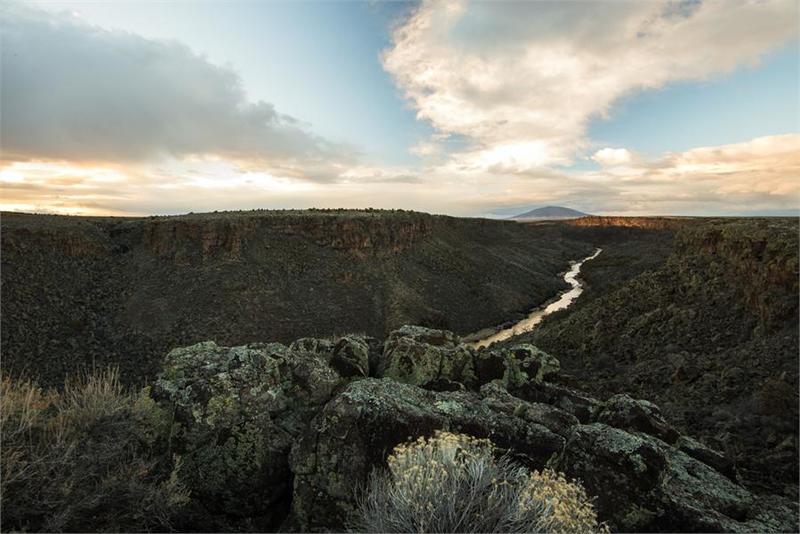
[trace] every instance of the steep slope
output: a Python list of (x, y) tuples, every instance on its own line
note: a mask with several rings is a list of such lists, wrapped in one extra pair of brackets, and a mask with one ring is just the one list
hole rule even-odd
[[(798, 236), (797, 219), (728, 220), (684, 221), (679, 225), (672, 252), (662, 265), (657, 262), (626, 279), (603, 267), (616, 262), (624, 264), (625, 254), (612, 249), (584, 271), (588, 286), (586, 294), (568, 314), (554, 314), (526, 339), (559, 356), (564, 370), (573, 375), (581, 385), (600, 397), (624, 392), (660, 403), (666, 414), (683, 428), (733, 456), (746, 482), (753, 488), (780, 491), (795, 497), (797, 492), (798, 322)], [(656, 221), (640, 221), (644, 226), (657, 227)]]
[(4, 371), (14, 374), (31, 374), (48, 384), (58, 384), (66, 373), (88, 366), (117, 363), (130, 382), (152, 376), (159, 358), (170, 348), (208, 339), (231, 345), (265, 339), (288, 340), (303, 336), (359, 331), (379, 336), (404, 323), (419, 323), (443, 327), (464, 333), (504, 321), (541, 303), (564, 287), (558, 275), (570, 261), (592, 249), (588, 243), (562, 239), (560, 227), (534, 227), (513, 222), (455, 218), (400, 211), (309, 211), (219, 213), (139, 219), (85, 218), (14, 214), (2, 215), (2, 351)]

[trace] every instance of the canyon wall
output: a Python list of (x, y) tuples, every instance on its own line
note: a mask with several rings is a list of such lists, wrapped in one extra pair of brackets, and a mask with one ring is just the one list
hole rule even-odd
[(449, 328), (463, 334), (509, 320), (546, 300), (565, 286), (559, 275), (571, 260), (587, 255), (592, 245), (575, 239), (563, 239), (558, 227), (536, 228), (507, 221), (456, 218), (403, 211), (308, 210), (192, 214), (175, 217), (121, 218), (88, 218), (11, 214), (2, 215), (3, 368), (15, 374), (31, 374), (55, 384), (71, 371), (112, 362), (123, 367), (123, 376), (135, 382), (151, 375), (165, 353), (173, 347), (209, 339), (228, 344), (265, 340), (287, 341), (302, 336), (362, 332), (379, 337), (402, 324), (413, 323)]

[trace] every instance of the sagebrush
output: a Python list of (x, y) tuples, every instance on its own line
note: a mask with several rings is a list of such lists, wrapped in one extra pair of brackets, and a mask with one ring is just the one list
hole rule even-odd
[(513, 463), (507, 456), (496, 457), (490, 441), (446, 432), (437, 432), (433, 438), (421, 438), (412, 443), (398, 445), (388, 459), (388, 468), (373, 471), (365, 488), (360, 492), (357, 509), (350, 526), (354, 531), (369, 532), (605, 532), (605, 526), (599, 523), (591, 502), (581, 486), (550, 470), (530, 471)]
[(142, 531), (170, 529), (172, 516), (188, 501), (188, 496), (177, 479), (171, 458), (165, 458), (170, 419), (149, 397), (146, 390), (136, 394), (120, 385), (118, 371), (109, 370), (67, 382), (63, 391), (44, 390), (32, 382), (3, 377), (1, 386), (0, 419), (2, 442), (0, 458), (0, 503), (2, 514), (1, 530), (56, 531)]

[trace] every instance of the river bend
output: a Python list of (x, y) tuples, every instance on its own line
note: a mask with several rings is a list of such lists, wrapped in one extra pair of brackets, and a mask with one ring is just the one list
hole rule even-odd
[(593, 254), (581, 260), (570, 263), (570, 269), (564, 274), (564, 280), (572, 287), (561, 293), (557, 299), (543, 307), (533, 310), (527, 317), (507, 328), (502, 328), (487, 336), (468, 343), (475, 348), (487, 347), (493, 343), (505, 340), (511, 337), (531, 331), (548, 315), (568, 307), (580, 296), (583, 291), (582, 283), (578, 278), (582, 265), (586, 262), (595, 258), (601, 253), (602, 249), (598, 248)]

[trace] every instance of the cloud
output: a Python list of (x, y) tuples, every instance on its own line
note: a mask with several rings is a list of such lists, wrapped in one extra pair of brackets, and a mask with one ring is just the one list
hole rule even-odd
[[(585, 137), (586, 124), (626, 94), (682, 79), (699, 79), (755, 61), (761, 54), (795, 34), (796, 2), (711, 2), (538, 2), (502, 3), (424, 3), (395, 30), (393, 46), (383, 55), (383, 64), (423, 118), (436, 126), (435, 135), (413, 147), (420, 163), (407, 167), (360, 163), (351, 150), (316, 136), (306, 124), (276, 111), (269, 103), (249, 101), (235, 71), (214, 65), (179, 43), (148, 40), (133, 34), (103, 30), (64, 15), (51, 15), (9, 2), (0, 5), (2, 19), (0, 209), (92, 214), (161, 214), (224, 209), (304, 207), (398, 207), (458, 215), (489, 215), (505, 209), (558, 203), (593, 213), (648, 214), (726, 214), (799, 210), (800, 135), (769, 136), (735, 144), (668, 153), (650, 161), (624, 147), (598, 147)], [(591, 154), (600, 170), (565, 169), (578, 153)]]
[(233, 209), (304, 207), (355, 207), (408, 208), (437, 213), (492, 216), (507, 209), (553, 204), (565, 205), (591, 213), (611, 213), (633, 215), (699, 215), (757, 213), (798, 213), (800, 204), (800, 133), (756, 138), (748, 142), (669, 153), (652, 160), (634, 159), (627, 165), (592, 171), (560, 170), (541, 168), (512, 173), (478, 172), (455, 174), (447, 167), (432, 167), (416, 173), (411, 168), (353, 167), (336, 183), (309, 183), (256, 171), (244, 171), (228, 162), (183, 161), (164, 168), (122, 166), (96, 166), (35, 162), (17, 162), (0, 169), (0, 209), (62, 213), (138, 215), (156, 213), (164, 214)]
[(787, 134), (757, 138), (747, 142), (713, 147), (696, 148), (680, 153), (671, 153), (656, 161), (641, 166), (639, 179), (646, 184), (650, 182), (659, 182), (670, 185), (684, 185), (688, 192), (701, 190), (732, 202), (752, 196), (764, 198), (773, 198), (775, 202), (790, 207), (800, 208), (800, 134)]
[(392, 46), (383, 53), (383, 65), (417, 111), (417, 118), (429, 121), (439, 132), (466, 136), (472, 142), (469, 148), (452, 154), (464, 169), (518, 171), (531, 167), (566, 164), (590, 143), (584, 137), (590, 119), (607, 114), (615, 101), (635, 91), (657, 88), (675, 80), (694, 80), (729, 71), (740, 65), (756, 63), (761, 55), (797, 35), (798, 3), (794, 0), (751, 1), (741, 0), (614, 2), (511, 2), (500, 5), (491, 2), (424, 1), (417, 11), (394, 31)]
[(604, 167), (609, 167), (625, 165), (632, 161), (632, 156), (631, 152), (623, 148), (619, 149), (609, 148), (608, 147), (599, 150), (590, 158)]
[[(800, 208), (800, 133), (756, 138), (746, 142), (712, 147), (700, 147), (677, 153), (668, 153), (652, 161), (632, 160), (627, 165), (604, 168), (601, 172), (584, 173), (585, 178), (601, 183), (613, 185), (618, 193), (615, 199), (609, 199), (607, 207), (618, 206), (618, 210), (633, 213), (687, 214), (731, 214), (755, 211), (768, 212), (776, 210), (796, 213)], [(616, 203), (623, 200), (627, 206)]]
[(330, 165), (353, 160), (350, 149), (334, 144), (312, 133), (306, 124), (279, 112), (269, 103), (248, 101), (239, 76), (230, 68), (216, 66), (178, 42), (148, 40), (134, 34), (101, 29), (66, 14), (51, 14), (7, 1), (0, 8), (2, 20), (2, 117), (0, 123), (4, 160), (50, 159), (77, 162), (135, 162), (168, 157), (182, 158), (193, 155), (223, 157), (245, 165), (272, 168), (286, 175), (324, 182), (334, 180), (338, 171)]

